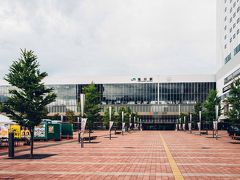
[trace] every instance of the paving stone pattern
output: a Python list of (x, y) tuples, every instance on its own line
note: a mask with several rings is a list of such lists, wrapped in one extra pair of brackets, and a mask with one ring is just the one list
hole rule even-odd
[[(36, 159), (7, 159), (7, 148), (0, 149), (0, 179), (95, 179), (99, 180), (104, 179), (145, 179), (164, 179), (168, 180), (173, 179), (240, 179), (240, 142), (231, 140), (227, 135), (226, 132), (220, 131), (221, 138), (217, 140), (210, 137), (212, 136), (200, 136), (186, 132), (166, 131), (135, 131), (135, 132), (116, 135), (112, 135), (113, 139), (109, 140), (107, 131), (96, 131), (93, 133), (99, 137), (91, 143), (85, 143), (84, 148), (80, 149), (80, 144), (77, 143), (76, 134), (74, 139), (70, 140), (64, 140), (60, 142), (51, 141), (47, 142), (35, 142), (34, 154), (42, 154), (49, 155), (44, 158)], [(26, 146), (16, 147), (16, 157), (20, 157), (29, 153)]]

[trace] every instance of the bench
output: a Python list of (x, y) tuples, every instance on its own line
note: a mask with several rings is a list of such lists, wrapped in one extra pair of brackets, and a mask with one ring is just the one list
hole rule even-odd
[[(84, 137), (83, 140), (85, 141), (94, 140), (98, 137), (96, 136), (91, 136), (89, 137)], [(90, 138), (90, 139), (89, 140), (89, 138)]]
[(201, 130), (200, 134), (203, 135), (208, 135), (208, 132), (206, 131), (202, 132)]
[(240, 136), (235, 134), (235, 133), (231, 136), (232, 138), (232, 139), (236, 140), (240, 140)]
[(115, 134), (121, 134), (123, 132), (121, 131), (116, 131)]

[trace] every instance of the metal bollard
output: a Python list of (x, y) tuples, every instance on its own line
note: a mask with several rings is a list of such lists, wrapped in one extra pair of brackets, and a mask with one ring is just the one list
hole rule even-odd
[(9, 136), (8, 139), (8, 157), (10, 158), (14, 158), (14, 134), (15, 133), (11, 132), (7, 135)]
[(80, 144), (81, 140), (80, 133), (78, 131), (78, 141)]

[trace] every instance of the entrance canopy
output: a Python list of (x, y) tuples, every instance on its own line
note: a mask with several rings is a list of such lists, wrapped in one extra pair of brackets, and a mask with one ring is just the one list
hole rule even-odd
[(8, 117), (1, 114), (0, 115), (0, 124), (16, 124), (16, 123), (12, 121), (14, 120), (12, 120)]

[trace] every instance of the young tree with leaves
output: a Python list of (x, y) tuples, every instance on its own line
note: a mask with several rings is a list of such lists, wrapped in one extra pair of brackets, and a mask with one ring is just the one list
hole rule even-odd
[(69, 109), (66, 113), (66, 117), (68, 122), (72, 124), (75, 122), (75, 115), (74, 111), (70, 110)]
[[(124, 117), (127, 128), (128, 127), (130, 126), (129, 122), (130, 124), (130, 119), (129, 118), (132, 113), (131, 109), (129, 108), (131, 107), (127, 107), (126, 112), (125, 119)], [(132, 117), (131, 116), (131, 118), (132, 118)]]
[(9, 72), (4, 78), (8, 83), (14, 87), (14, 89), (9, 91), (10, 95), (8, 99), (4, 104), (4, 111), (12, 116), (13, 119), (19, 124), (29, 129), (31, 136), (30, 140), (31, 146), (30, 156), (32, 159), (33, 155), (34, 127), (40, 124), (43, 117), (44, 117), (48, 114), (46, 106), (51, 103), (55, 101), (56, 95), (51, 88), (46, 88), (42, 80), (47, 76), (47, 72), (40, 72), (39, 65), (37, 58), (33, 51), (21, 50), (21, 57), (10, 66)]
[(202, 111), (202, 103), (201, 102), (197, 102), (194, 107), (194, 113), (192, 114), (192, 118), (194, 127), (198, 126), (197, 125), (197, 122), (199, 122), (199, 111)]
[[(217, 91), (215, 90), (210, 90), (207, 98), (203, 105), (204, 106), (204, 110), (203, 114), (208, 122), (212, 122), (214, 121), (216, 117), (216, 113), (215, 106), (220, 106), (220, 99), (217, 95)], [(220, 108), (219, 109), (220, 111)]]
[(83, 92), (85, 95), (85, 111), (84, 111), (87, 118), (88, 119), (87, 122), (89, 130), (89, 141), (90, 143), (91, 132), (93, 128), (93, 123), (97, 121), (99, 121), (100, 117), (100, 113), (99, 115), (100, 109), (100, 93), (98, 92), (96, 87), (94, 83), (91, 83), (91, 84), (83, 88)]
[(240, 124), (240, 81), (238, 78), (233, 84), (232, 82), (231, 88), (229, 92), (229, 96), (226, 101), (229, 105), (230, 107), (228, 112), (227, 113), (228, 118), (232, 125)]

